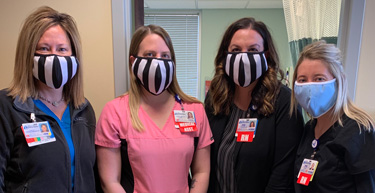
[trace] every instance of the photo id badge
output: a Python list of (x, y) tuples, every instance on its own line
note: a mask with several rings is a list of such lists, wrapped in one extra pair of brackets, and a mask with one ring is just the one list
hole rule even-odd
[(21, 127), (27, 143), (29, 147), (30, 147), (47, 143), (56, 141), (56, 140), (48, 122), (46, 121), (44, 122), (38, 122), (26, 123), (22, 124), (22, 127)]
[(174, 115), (175, 127), (178, 129), (180, 129), (180, 132), (184, 133), (185, 132), (192, 132), (197, 131), (196, 123), (195, 119), (195, 115), (193, 111), (186, 111), (178, 110), (174, 110)]
[(298, 174), (297, 179), (298, 177), (297, 183), (307, 186), (308, 186), (309, 182), (312, 181), (314, 175), (318, 164), (318, 160), (304, 159), (302, 163), (302, 165)]
[(239, 119), (237, 127), (235, 136), (237, 137), (237, 142), (252, 142), (255, 137), (257, 124), (257, 119), (255, 118), (241, 118), (243, 119)]

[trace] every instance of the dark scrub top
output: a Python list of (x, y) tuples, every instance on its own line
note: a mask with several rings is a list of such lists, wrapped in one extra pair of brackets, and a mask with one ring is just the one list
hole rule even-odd
[(316, 124), (316, 120), (309, 121), (306, 125), (306, 129), (297, 152), (297, 156), (294, 169), (295, 177), (295, 185), (296, 193), (356, 193), (375, 193), (375, 133), (366, 131), (360, 130), (358, 124), (353, 120), (344, 115), (343, 118), (343, 126), (340, 126), (337, 122), (322, 135), (319, 140), (319, 144), (314, 159), (319, 162), (314, 176), (312, 181), (306, 186), (297, 183), (297, 176), (304, 158), (309, 158), (314, 151), (311, 144), (314, 139), (314, 129)]

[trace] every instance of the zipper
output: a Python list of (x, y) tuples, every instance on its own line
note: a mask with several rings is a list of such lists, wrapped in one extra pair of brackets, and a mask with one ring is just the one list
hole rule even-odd
[[(60, 126), (56, 120), (51, 116), (48, 115), (39, 109), (34, 106), (36, 105), (32, 102), (33, 109), (29, 109), (30, 107), (25, 108), (23, 104), (19, 103), (13, 102), (15, 109), (28, 114), (34, 113), (35, 117), (42, 116), (50, 117), (48, 121), (53, 121), (56, 126), (60, 127)], [(68, 185), (69, 193), (72, 193), (71, 172), (70, 167), (71, 167), (70, 158), (69, 147), (66, 140), (63, 140), (63, 143), (65, 147), (65, 153), (68, 152), (67, 155), (67, 159), (66, 161), (68, 166), (70, 166), (69, 168), (68, 177)], [(73, 121), (76, 115), (80, 113), (81, 111), (87, 107), (88, 103), (86, 100), (85, 103), (79, 108), (75, 111), (73, 106), (70, 106), (71, 124), (71, 129), (73, 125)], [(27, 193), (28, 191), (28, 183), (26, 183), (23, 189), (23, 193)], [(65, 137), (61, 129), (61, 127), (58, 132), (65, 139)], [(73, 138), (73, 131), (71, 131), (72, 137), (73, 145), (75, 145), (75, 141)], [(28, 97), (27, 102), (31, 104), (32, 99)], [(75, 158), (75, 163), (77, 163), (76, 159)], [(74, 181), (76, 181), (75, 178)]]
[(27, 193), (28, 191), (28, 183), (26, 183), (23, 188), (23, 189), (22, 193)]

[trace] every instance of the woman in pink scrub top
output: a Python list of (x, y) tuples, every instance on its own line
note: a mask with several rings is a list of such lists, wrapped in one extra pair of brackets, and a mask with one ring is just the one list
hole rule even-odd
[[(202, 103), (197, 99), (187, 95), (180, 89), (176, 77), (175, 54), (171, 40), (167, 32), (158, 25), (141, 26), (134, 34), (130, 46), (129, 58), (130, 90), (123, 95), (107, 103), (102, 112), (98, 121), (95, 140), (97, 147), (97, 158), (101, 182), (104, 192), (147, 192), (160, 193), (207, 192), (210, 169), (210, 145), (213, 141), (212, 135)], [(189, 112), (194, 114), (196, 120), (186, 119)], [(190, 186), (188, 180), (190, 166), (192, 175)]]

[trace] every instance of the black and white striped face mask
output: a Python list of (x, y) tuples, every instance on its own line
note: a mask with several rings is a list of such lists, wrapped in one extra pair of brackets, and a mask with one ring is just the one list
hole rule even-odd
[(33, 73), (34, 77), (42, 82), (48, 86), (56, 89), (60, 88), (66, 84), (70, 80), (73, 78), (77, 71), (79, 64), (77, 60), (74, 56), (68, 56), (46, 55), (34, 55), (34, 62)]
[(226, 60), (224, 62), (224, 68), (227, 75), (238, 85), (242, 87), (246, 87), (259, 78), (263, 74), (268, 70), (267, 62), (265, 57), (264, 52), (255, 53), (245, 52), (228, 52)]
[(144, 87), (146, 90), (155, 95), (159, 95), (160, 94), (169, 87), (172, 81), (174, 72), (174, 64), (171, 59), (149, 58), (140, 57), (136, 57), (136, 58), (132, 65), (132, 70), (134, 74)]

